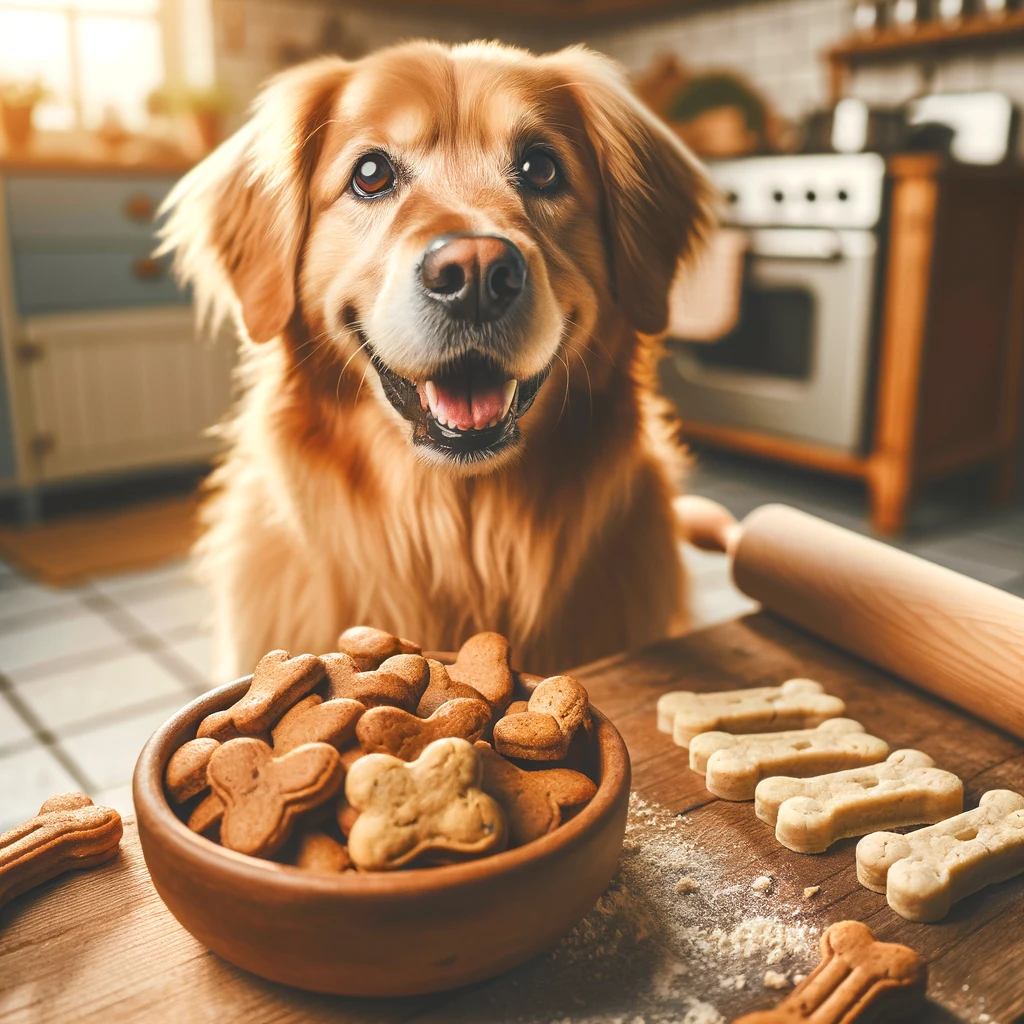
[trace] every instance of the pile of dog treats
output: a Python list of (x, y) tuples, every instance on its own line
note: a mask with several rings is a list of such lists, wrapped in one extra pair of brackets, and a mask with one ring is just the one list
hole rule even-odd
[[(963, 785), (956, 775), (938, 768), (925, 752), (908, 749), (891, 752), (885, 740), (868, 734), (860, 723), (844, 717), (846, 705), (813, 680), (793, 679), (780, 686), (704, 694), (681, 691), (663, 694), (657, 704), (658, 729), (671, 734), (675, 743), (688, 748), (690, 768), (704, 775), (708, 790), (727, 801), (753, 800), (756, 816), (774, 828), (778, 842), (797, 853), (822, 853), (841, 838), (864, 836), (856, 847), (857, 877), (863, 886), (886, 895), (890, 907), (909, 920), (929, 922), (945, 917), (955, 902), (984, 887), (1024, 872), (1024, 796), (1006, 789), (984, 792), (977, 808), (963, 812)], [(915, 824), (930, 825), (902, 835), (887, 830)]]
[(556, 828), (591, 800), (597, 788), (586, 772), (591, 725), (587, 692), (576, 680), (564, 675), (541, 680), (518, 701), (507, 639), (496, 633), (479, 633), (467, 641), (451, 666), (423, 656), (417, 644), (370, 627), (354, 627), (339, 637), (338, 652), (320, 657), (273, 651), (261, 658), (246, 694), (232, 706), (202, 719), (195, 737), (173, 752), (165, 771), (165, 789), (172, 806), (191, 829), (239, 853), (285, 861), (317, 872), (376, 871), (441, 863), (494, 853), (530, 842)]

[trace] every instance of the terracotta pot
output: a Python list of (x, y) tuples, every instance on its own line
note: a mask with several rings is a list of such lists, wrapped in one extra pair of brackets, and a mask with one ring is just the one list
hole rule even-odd
[(271, 980), (325, 993), (368, 996), (396, 996), (438, 991), (485, 979), (517, 965), (548, 948), (584, 916), (608, 886), (617, 865), (624, 834), (630, 782), (629, 758), (621, 735), (596, 709), (591, 771), (600, 785), (596, 796), (580, 814), (543, 838), (504, 853), (460, 864), (383, 873), (325, 875), (238, 854), (191, 832), (174, 814), (165, 797), (161, 778), (172, 750), (193, 737), (202, 718), (235, 702), (246, 691), (250, 677), (212, 691), (187, 705), (152, 736), (141, 753), (134, 775), (134, 797), (142, 848), (155, 888), (176, 919), (204, 945), (234, 964)]
[(192, 133), (199, 151), (205, 154), (210, 152), (217, 147), (222, 138), (223, 132), (223, 116), (218, 111), (204, 110), (191, 110), (188, 115)]
[(14, 105), (0, 101), (0, 130), (5, 138), (8, 146), (13, 151), (22, 151), (28, 148), (34, 132), (32, 118), (35, 105), (18, 104)]

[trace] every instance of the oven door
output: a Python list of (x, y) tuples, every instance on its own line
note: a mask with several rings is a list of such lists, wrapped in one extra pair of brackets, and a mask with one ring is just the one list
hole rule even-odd
[(712, 344), (670, 339), (662, 378), (666, 390), (677, 402), (684, 420), (783, 436), (856, 453), (864, 447), (873, 333), (877, 240), (873, 232), (812, 229), (768, 229), (751, 231), (739, 318), (733, 330)]

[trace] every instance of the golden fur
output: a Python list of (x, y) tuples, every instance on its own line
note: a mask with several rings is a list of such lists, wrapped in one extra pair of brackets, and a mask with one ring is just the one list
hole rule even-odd
[[(612, 62), (578, 47), (541, 57), (495, 44), (447, 46), (416, 41), (352, 62), (328, 57), (287, 71), (268, 84), (247, 125), (189, 174), (172, 193), (164, 239), (207, 316), (234, 315), (243, 334), (242, 397), (226, 431), (230, 450), (213, 476), (199, 553), (202, 573), (214, 592), (218, 676), (247, 672), (269, 648), (324, 652), (347, 625), (367, 623), (411, 637), (434, 649), (453, 649), (474, 630), (493, 629), (508, 634), (520, 664), (545, 673), (652, 640), (685, 626), (685, 593), (671, 504), (682, 461), (653, 383), (658, 351), (653, 335), (665, 328), (667, 292), (676, 267), (704, 226), (705, 179), (679, 143), (632, 97)], [(509, 358), (520, 378), (553, 359), (551, 375), (521, 423), (523, 443), (511, 453), (468, 467), (445, 465), (414, 450), (408, 425), (383, 397), (379, 377), (360, 348), (359, 331), (406, 377), (417, 371), (416, 331), (405, 298), (414, 263), (431, 237), (452, 230), (486, 231), (511, 237), (526, 257), (535, 297), (531, 330)], [(570, 186), (554, 201), (527, 199), (508, 181), (514, 146), (524, 136), (540, 136), (559, 153)], [(415, 170), (394, 198), (360, 207), (346, 189), (356, 157), (377, 146), (399, 154)]]

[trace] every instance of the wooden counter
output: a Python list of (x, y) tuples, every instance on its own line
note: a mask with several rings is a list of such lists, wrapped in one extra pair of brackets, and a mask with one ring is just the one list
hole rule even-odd
[[(727, 877), (746, 888), (756, 874), (772, 874), (777, 887), (766, 907), (781, 920), (797, 909), (802, 920), (821, 928), (844, 918), (864, 920), (882, 939), (907, 943), (925, 956), (929, 966), (929, 1007), (914, 1018), (916, 1024), (985, 1020), (1007, 1024), (1024, 1019), (1024, 878), (990, 888), (958, 904), (946, 920), (934, 925), (911, 924), (890, 911), (883, 898), (856, 883), (852, 839), (819, 856), (801, 856), (782, 849), (748, 804), (715, 800), (688, 768), (686, 753), (655, 729), (655, 701), (662, 691), (682, 687), (699, 690), (774, 684), (797, 675), (812, 676), (848, 702), (849, 713), (896, 748), (918, 746), (964, 779), (968, 807), (990, 788), (1024, 789), (1024, 744), (761, 614), (596, 664), (579, 673), (594, 701), (618, 725), (632, 753), (634, 790), (687, 819), (686, 834), (701, 844), (729, 850)], [(0, 913), (0, 1018), (7, 1024), (210, 1022), (244, 1019), (249, 1024), (297, 1022), (489, 1022), (534, 1020), (527, 999), (541, 981), (558, 986), (564, 978), (555, 962), (543, 957), (492, 982), (447, 995), (396, 1001), (349, 1000), (303, 994), (247, 975), (210, 954), (176, 924), (150, 886), (133, 824), (128, 824), (119, 860), (93, 873), (59, 880), (13, 902)], [(724, 991), (717, 977), (693, 976), (693, 993), (729, 1017), (777, 1003), (780, 995), (751, 982), (740, 990)], [(613, 1008), (586, 987), (564, 993), (568, 1005), (551, 1006), (551, 1020), (633, 1019), (628, 991)], [(804, 886), (822, 886), (814, 900), (802, 900)]]

